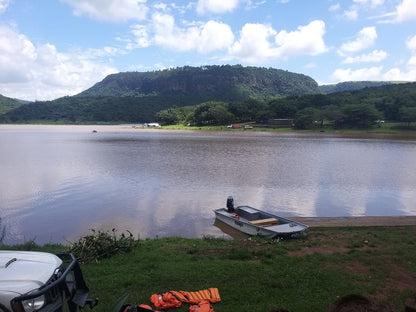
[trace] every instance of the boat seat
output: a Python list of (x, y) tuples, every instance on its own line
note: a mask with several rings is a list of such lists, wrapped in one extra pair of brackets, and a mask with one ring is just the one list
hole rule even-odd
[(250, 221), (251, 224), (259, 226), (270, 226), (279, 224), (279, 220), (275, 218), (265, 218), (267, 219), (262, 219)]

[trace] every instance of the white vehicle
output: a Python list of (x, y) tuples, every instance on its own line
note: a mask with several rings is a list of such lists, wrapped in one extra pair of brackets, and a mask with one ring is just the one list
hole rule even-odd
[(0, 250), (0, 312), (32, 312), (36, 311), (43, 312), (68, 311), (73, 312), (87, 305), (92, 308), (97, 304), (97, 300), (88, 299), (89, 290), (84, 280), (79, 264), (73, 255), (68, 253), (55, 255), (49, 253), (41, 252), (18, 251)]

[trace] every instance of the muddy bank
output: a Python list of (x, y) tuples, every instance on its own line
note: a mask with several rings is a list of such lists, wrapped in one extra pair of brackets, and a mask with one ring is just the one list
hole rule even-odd
[(361, 216), (357, 217), (292, 217), (289, 219), (303, 223), (311, 227), (333, 227), (356, 226), (409, 226), (416, 225), (416, 216)]

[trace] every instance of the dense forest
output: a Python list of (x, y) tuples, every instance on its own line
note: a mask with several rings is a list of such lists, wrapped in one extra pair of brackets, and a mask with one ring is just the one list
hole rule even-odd
[[(75, 96), (59, 98), (55, 100), (26, 103), (0, 96), (0, 123), (26, 123), (30, 122), (61, 123), (140, 123), (157, 121), (164, 125), (173, 124), (216, 125), (251, 122), (265, 124), (274, 119), (293, 119), (297, 128), (305, 129), (326, 123), (338, 128), (351, 127), (370, 127), (378, 120), (400, 121), (409, 124), (416, 121), (416, 83), (362, 82), (343, 83), (322, 88), (311, 77), (275, 69), (224, 65), (226, 66), (184, 67), (174, 69), (142, 73), (136, 72), (121, 73), (108, 76), (91, 88)], [(334, 90), (350, 90), (341, 92), (334, 92)], [(364, 89), (350, 91), (359, 88)]]
[(403, 122), (409, 124), (416, 121), (416, 83), (405, 83), (401, 84), (390, 84), (379, 87), (367, 88), (357, 91), (351, 91), (332, 93), (328, 95), (320, 94), (291, 96), (264, 101), (250, 99), (240, 102), (229, 103), (212, 101), (203, 103), (193, 107), (173, 107), (157, 112), (157, 120), (163, 124), (173, 124), (177, 123), (194, 124), (198, 126), (234, 123), (255, 122), (265, 124), (272, 119), (293, 119), (296, 128), (305, 129), (322, 126), (324, 122), (329, 123), (336, 128), (367, 128), (381, 123), (385, 119), (394, 122)]

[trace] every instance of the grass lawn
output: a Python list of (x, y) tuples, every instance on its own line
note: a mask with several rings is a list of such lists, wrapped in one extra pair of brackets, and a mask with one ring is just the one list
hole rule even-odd
[[(129, 294), (127, 303), (150, 303), (149, 298), (154, 293), (162, 294), (170, 290), (196, 291), (214, 287), (218, 288), (222, 301), (213, 305), (215, 311), (278, 311), (284, 309), (295, 312), (325, 311), (337, 298), (350, 294), (360, 294), (370, 299), (391, 304), (396, 311), (404, 311), (404, 304), (407, 298), (416, 293), (416, 228), (412, 226), (398, 227), (310, 228), (307, 237), (292, 240), (234, 239), (205, 238), (201, 239), (188, 239), (175, 237), (143, 240), (135, 241), (132, 250), (100, 261), (82, 264), (84, 275), (91, 291), (91, 297), (97, 297), (101, 300), (95, 311), (110, 311), (111, 307), (124, 295)], [(65, 250), (66, 246), (30, 246), (30, 248), (53, 252)], [(171, 311), (189, 311), (189, 304), (183, 304), (180, 308)], [(14, 248), (29, 248), (19, 246)]]

